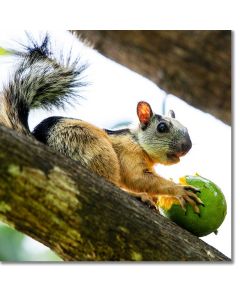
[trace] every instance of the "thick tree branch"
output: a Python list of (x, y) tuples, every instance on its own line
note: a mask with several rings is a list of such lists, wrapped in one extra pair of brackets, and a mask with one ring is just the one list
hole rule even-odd
[(52, 150), (32, 139), (21, 135), (0, 125), (0, 220), (41, 242), (49, 247), (65, 260), (143, 260), (150, 261), (154, 260), (169, 261), (225, 261), (229, 259), (218, 251), (165, 218), (103, 179), (89, 172), (77, 163), (53, 152)]
[(231, 121), (231, 31), (207, 30), (150, 30), (129, 30), (125, 31), (121, 30), (85, 30), (80, 31), (76, 31), (82, 38), (90, 41), (98, 51), (110, 58), (145, 76), (154, 82), (161, 88), (183, 99), (192, 105), (214, 115), (230, 125)]

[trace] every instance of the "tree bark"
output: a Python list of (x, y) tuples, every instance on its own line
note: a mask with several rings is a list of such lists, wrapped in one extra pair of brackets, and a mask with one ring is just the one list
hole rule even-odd
[(58, 254), (62, 259), (71, 261), (90, 260), (113, 260), (176, 261), (226, 261), (231, 260), (215, 249), (151, 209), (147, 206), (98, 176), (91, 173), (76, 162), (66, 158), (31, 138), (21, 135), (0, 125), (0, 220), (46, 245)]
[(181, 98), (190, 104), (204, 111), (212, 114), (218, 118), (229, 124), (231, 123), (231, 31), (216, 31), (212, 30), (204, 31), (194, 30), (190, 31), (174, 30), (158, 30), (146, 31), (148, 30), (128, 31), (97, 30), (95, 31), (76, 31), (81, 37), (90, 41), (99, 52), (139, 73), (155, 82), (162, 89)]

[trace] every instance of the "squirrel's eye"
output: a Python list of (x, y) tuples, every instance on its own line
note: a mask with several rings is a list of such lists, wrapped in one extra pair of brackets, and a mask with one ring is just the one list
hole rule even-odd
[(158, 124), (157, 129), (158, 132), (163, 133), (168, 132), (168, 127), (166, 123), (162, 122)]

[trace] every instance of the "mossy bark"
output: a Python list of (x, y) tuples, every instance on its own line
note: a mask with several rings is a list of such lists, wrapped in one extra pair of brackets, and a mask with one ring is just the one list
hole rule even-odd
[(228, 258), (215, 249), (189, 233), (108, 182), (85, 169), (75, 162), (60, 155), (29, 137), (25, 137), (0, 125), (0, 220), (39, 241), (52, 249), (64, 260), (73, 261), (87, 260), (94, 261), (106, 260), (113, 261), (127, 260), (148, 261), (228, 261)]

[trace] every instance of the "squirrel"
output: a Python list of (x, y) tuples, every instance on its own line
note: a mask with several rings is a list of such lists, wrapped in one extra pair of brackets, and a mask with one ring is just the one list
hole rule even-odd
[(99, 128), (87, 122), (77, 119), (55, 116), (44, 119), (31, 133), (28, 124), (28, 117), (30, 109), (35, 108), (51, 109), (53, 107), (62, 107), (76, 97), (76, 89), (86, 85), (83, 79), (83, 74), (88, 65), (82, 63), (79, 58), (71, 61), (71, 52), (64, 60), (63, 55), (58, 59), (52, 54), (49, 36), (46, 34), (40, 43), (30, 38), (30, 45), (26, 46), (23, 51), (11, 51), (19, 58), (17, 66), (12, 77), (4, 87), (0, 96), (0, 123), (19, 132), (31, 136), (55, 150), (72, 159), (80, 162), (80, 164), (133, 195), (139, 197), (143, 200), (149, 200), (156, 208), (156, 196), (161, 195), (169, 195), (177, 198), (185, 211), (187, 202), (191, 205), (196, 213), (199, 213), (199, 207), (202, 203), (195, 193), (199, 190), (191, 186), (177, 184), (158, 175), (154, 170), (155, 164), (171, 165), (179, 162), (181, 157), (189, 151), (192, 145), (187, 129), (176, 120), (174, 112), (170, 110), (170, 116), (164, 116), (153, 113), (151, 106), (146, 101), (140, 101), (137, 105), (138, 126), (133, 129), (127, 128), (115, 131)]

